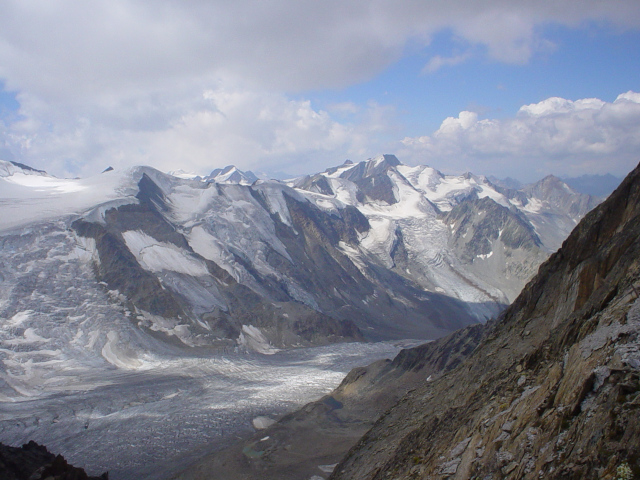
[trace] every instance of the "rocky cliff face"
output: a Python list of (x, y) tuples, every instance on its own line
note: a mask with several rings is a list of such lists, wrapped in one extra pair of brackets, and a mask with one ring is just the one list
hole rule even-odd
[[(384, 414), (335, 469), (330, 479), (454, 479), (615, 478), (618, 468), (640, 473), (640, 424), (637, 413), (640, 398), (640, 170), (639, 166), (604, 203), (586, 216), (560, 248), (540, 269), (538, 274), (494, 324), (485, 327), (484, 338), (465, 361), (440, 378), (421, 378), (416, 387)], [(414, 354), (413, 363), (423, 356)]]

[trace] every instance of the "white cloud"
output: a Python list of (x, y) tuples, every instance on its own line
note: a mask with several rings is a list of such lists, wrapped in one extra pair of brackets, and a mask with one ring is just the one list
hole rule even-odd
[(405, 138), (399, 150), (400, 156), (414, 163), (427, 163), (447, 170), (464, 171), (472, 164), (483, 173), (526, 172), (530, 179), (549, 172), (572, 175), (613, 172), (623, 176), (637, 164), (640, 147), (640, 93), (628, 92), (618, 96), (612, 103), (592, 98), (573, 101), (554, 97), (535, 104), (522, 106), (513, 118), (501, 119), (478, 119), (477, 113), (464, 111), (457, 117), (447, 117), (438, 130), (431, 135)]
[(344, 115), (354, 115), (360, 112), (361, 110), (359, 106), (353, 102), (342, 102), (338, 103), (332, 104), (328, 106), (329, 112)]
[(132, 92), (162, 86), (169, 89), (178, 81), (210, 78), (242, 79), (255, 87), (291, 90), (343, 86), (368, 78), (399, 58), (408, 40), (426, 44), (434, 33), (448, 29), (467, 42), (486, 46), (491, 57), (500, 61), (524, 63), (541, 42), (535, 35), (536, 26), (552, 23), (576, 25), (588, 20), (607, 21), (623, 26), (639, 26), (640, 10), (637, 0), (617, 0), (614, 5), (597, 0), (541, 2), (534, 0), (493, 0), (481, 2), (462, 0), (439, 1), (353, 0), (274, 0), (267, 2), (255, 0), (96, 0), (89, 2), (74, 0), (5, 0), (0, 7), (0, 77), (7, 81), (8, 88), (32, 93), (45, 98), (84, 98), (106, 93)]
[(433, 73), (445, 66), (454, 66), (462, 63), (467, 60), (471, 57), (471, 53), (467, 53), (449, 57), (443, 57), (439, 55), (436, 55), (430, 59), (423, 69), (423, 73), (427, 73), (428, 74)]
[(326, 166), (349, 157), (356, 158), (377, 153), (382, 141), (371, 137), (392, 128), (393, 108), (372, 104), (357, 113), (357, 123), (341, 123), (333, 119), (327, 111), (315, 110), (307, 100), (291, 100), (284, 95), (271, 92), (235, 88), (218, 82), (215, 88), (207, 88), (194, 98), (186, 92), (175, 92), (170, 98), (160, 97), (154, 92), (129, 99), (118, 99), (95, 106), (58, 109), (25, 97), (23, 107), (24, 119), (0, 130), (0, 135), (16, 159), (58, 175), (70, 176), (95, 174), (110, 165), (116, 168), (139, 164), (150, 165), (165, 171), (181, 168), (202, 173), (227, 164), (235, 164), (241, 168), (263, 170), (284, 170), (295, 174), (315, 171), (319, 165)]

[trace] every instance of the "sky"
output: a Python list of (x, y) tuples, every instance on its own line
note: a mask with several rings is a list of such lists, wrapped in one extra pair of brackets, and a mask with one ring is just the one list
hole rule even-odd
[(429, 165), (449, 174), (467, 172), (534, 181), (546, 175), (573, 176), (610, 173), (624, 177), (640, 160), (640, 6), (639, 0), (392, 0), (93, 0), (3, 0), (0, 4), (0, 159), (18, 161), (60, 176), (91, 176), (105, 169), (147, 164), (166, 172), (179, 169), (200, 174), (231, 164), (247, 171), (295, 175), (318, 172), (349, 159), (356, 162), (389, 152), (408, 165)]

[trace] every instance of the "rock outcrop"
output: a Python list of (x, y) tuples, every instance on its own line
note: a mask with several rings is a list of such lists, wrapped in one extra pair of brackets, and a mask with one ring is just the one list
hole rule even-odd
[(415, 387), (378, 420), (335, 469), (330, 479), (511, 479), (614, 479), (619, 468), (640, 474), (640, 298), (640, 166), (628, 176), (610, 198), (584, 218), (556, 254), (541, 266), (538, 274), (494, 324), (486, 327), (483, 340), (468, 358), (441, 378), (417, 381)]
[(88, 476), (83, 469), (71, 466), (61, 455), (55, 455), (48, 451), (47, 448), (32, 441), (20, 447), (11, 447), (0, 443), (0, 477), (4, 480), (108, 480), (108, 474), (104, 473), (100, 477)]

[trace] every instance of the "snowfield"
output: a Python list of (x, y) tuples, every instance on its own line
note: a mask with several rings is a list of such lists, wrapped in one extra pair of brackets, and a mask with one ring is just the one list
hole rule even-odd
[(128, 203), (136, 203), (137, 183), (142, 174), (143, 168), (136, 168), (119, 171), (109, 171), (96, 176), (83, 179), (60, 179), (41, 173), (20, 169), (7, 162), (0, 160), (0, 233), (5, 233), (37, 223), (46, 222), (52, 219), (74, 215), (78, 216), (91, 210), (101, 211), (96, 207), (104, 204), (107, 208)]

